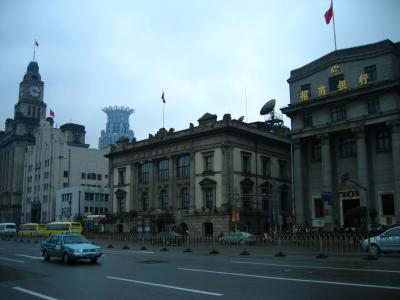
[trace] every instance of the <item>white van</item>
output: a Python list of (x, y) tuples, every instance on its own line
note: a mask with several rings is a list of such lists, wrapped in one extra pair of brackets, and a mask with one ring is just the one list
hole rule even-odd
[(7, 233), (16, 233), (16, 231), (17, 227), (15, 223), (0, 223), (0, 234)]

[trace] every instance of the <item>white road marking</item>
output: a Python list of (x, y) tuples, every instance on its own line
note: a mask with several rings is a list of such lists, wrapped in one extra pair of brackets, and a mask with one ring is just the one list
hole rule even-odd
[(33, 259), (40, 260), (44, 258), (41, 256), (33, 256), (21, 254), (15, 254), (16, 256), (25, 257)]
[(118, 250), (104, 250), (104, 252), (107, 252), (115, 254), (127, 254), (131, 253), (136, 254), (152, 254), (156, 253), (153, 251), (149, 251), (135, 250)]
[(48, 300), (58, 300), (57, 298), (49, 297), (51, 296), (46, 296), (46, 295), (35, 292), (19, 287), (13, 287), (13, 289), (17, 290), (23, 293), (29, 294), (36, 297)]
[(11, 261), (19, 263), (25, 263), (25, 261), (11, 259), (3, 257), (0, 257), (0, 260), (4, 260)]
[(374, 272), (389, 273), (400, 273), (400, 271), (394, 270), (373, 269), (352, 268), (329, 267), (314, 266), (300, 265), (279, 264), (273, 264), (257, 262), (241, 261), (231, 261), (232, 263), (241, 264), (262, 265), (266, 266), (287, 267), (299, 268), (318, 269), (338, 270), (351, 271)]
[(115, 277), (111, 276), (107, 276), (108, 279), (111, 279), (136, 283), (153, 286), (166, 288), (179, 290), (188, 292), (204, 294), (214, 296), (223, 296), (223, 294), (210, 292), (192, 289), (185, 288), (167, 285), (141, 281), (134, 280), (123, 278)]
[(389, 289), (400, 290), (400, 286), (396, 286), (374, 285), (362, 284), (342, 282), (330, 281), (314, 280), (306, 279), (290, 278), (278, 277), (258, 275), (246, 274), (226, 272), (206, 270), (199, 269), (177, 268), (179, 270), (196, 272), (211, 273), (216, 274), (236, 276), (247, 277), (267, 279), (276, 280), (289, 281), (298, 282), (317, 283), (321, 284), (340, 285), (346, 286), (363, 287), (370, 288)]

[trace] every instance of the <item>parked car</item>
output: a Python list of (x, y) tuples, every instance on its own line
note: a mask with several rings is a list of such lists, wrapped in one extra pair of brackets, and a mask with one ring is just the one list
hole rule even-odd
[(251, 244), (255, 243), (256, 239), (256, 237), (252, 234), (247, 232), (239, 231), (233, 231), (235, 232), (231, 232), (226, 235), (219, 238), (219, 241), (223, 243), (224, 244)]
[[(400, 252), (400, 226), (398, 226), (387, 230), (381, 234), (370, 238), (371, 248), (376, 250), (377, 253), (384, 252)], [(363, 250), (368, 251), (368, 239), (366, 239), (362, 242), (362, 246)]]
[(67, 233), (69, 234), (54, 234), (45, 240), (41, 242), (41, 250), (43, 258), (47, 261), (49, 261), (51, 257), (57, 257), (63, 259), (64, 263), (68, 263), (72, 260), (85, 259), (90, 259), (92, 263), (96, 263), (98, 259), (103, 253), (102, 248), (89, 242), (85, 237), (79, 234)]
[(184, 236), (173, 231), (166, 231), (164, 232), (160, 232), (156, 234), (153, 238), (152, 243), (154, 245), (163, 245), (170, 246), (175, 245), (180, 246), (184, 241)]

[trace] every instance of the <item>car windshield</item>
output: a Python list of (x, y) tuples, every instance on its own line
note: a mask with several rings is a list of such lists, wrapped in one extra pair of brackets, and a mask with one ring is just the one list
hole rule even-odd
[(70, 244), (85, 243), (89, 243), (89, 241), (87, 239), (80, 235), (72, 235), (70, 236), (64, 236), (64, 244)]

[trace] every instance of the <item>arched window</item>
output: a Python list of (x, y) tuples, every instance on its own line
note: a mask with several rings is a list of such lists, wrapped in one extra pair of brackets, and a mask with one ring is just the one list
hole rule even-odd
[(145, 211), (149, 209), (149, 199), (148, 194), (147, 192), (143, 192), (142, 197), (142, 203), (143, 211)]
[(160, 193), (160, 200), (161, 208), (164, 209), (168, 209), (168, 194), (166, 190), (162, 190)]
[(182, 209), (188, 209), (190, 204), (190, 196), (189, 192), (187, 188), (183, 188), (185, 189), (182, 189), (181, 193), (182, 205)]

